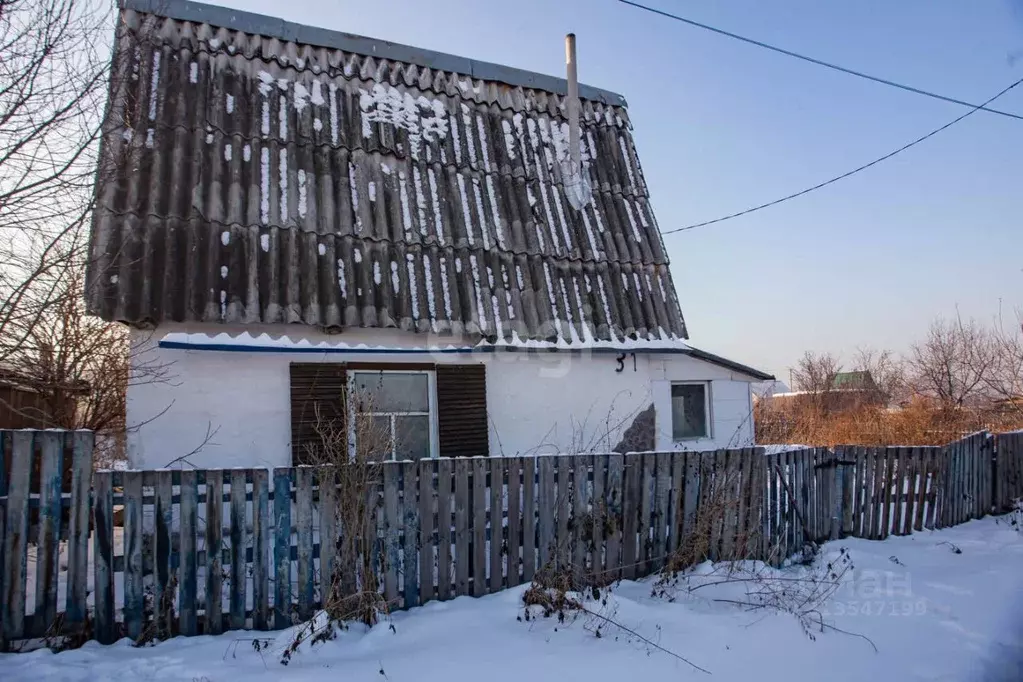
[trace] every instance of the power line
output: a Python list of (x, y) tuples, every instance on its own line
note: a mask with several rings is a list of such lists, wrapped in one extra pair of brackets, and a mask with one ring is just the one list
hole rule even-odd
[(932, 92), (871, 75), (814, 58), (727, 31), (629, 0), (618, 0), (624, 4), (690, 25), (788, 56), (844, 73), (889, 86), (942, 101), (953, 103), (1016, 119), (1023, 120), (1023, 115), (985, 107), (984, 105), (976, 105), (962, 100)]
[(842, 180), (874, 166), (901, 153), (960, 122), (1016, 87), (1023, 83), (1023, 77), (1002, 90), (982, 104), (973, 106), (974, 108), (940, 127), (887, 154), (847, 172), (793, 194), (728, 215), (712, 220), (702, 222), (662, 232), (663, 235), (689, 230), (729, 220), (780, 204), (784, 202), (804, 195)]

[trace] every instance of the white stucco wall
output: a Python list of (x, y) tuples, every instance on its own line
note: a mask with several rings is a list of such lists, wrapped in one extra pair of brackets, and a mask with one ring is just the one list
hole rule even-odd
[[(754, 439), (750, 386), (751, 378), (707, 362), (683, 355), (650, 356), (650, 375), (657, 422), (657, 450), (680, 448), (691, 450), (704, 450), (733, 447), (747, 447), (753, 445)], [(671, 385), (673, 381), (691, 381), (708, 382), (710, 394), (710, 438), (686, 441), (680, 444), (673, 443), (670, 416)]]
[[(567, 451), (607, 451), (614, 447), (637, 413), (654, 403), (657, 415), (657, 448), (681, 447), (671, 443), (670, 386), (672, 380), (710, 381), (712, 438), (681, 444), (691, 450), (752, 444), (748, 378), (686, 356), (641, 354), (626, 359), (622, 373), (614, 354), (536, 353), (393, 355), (368, 354), (232, 352), (155, 348), (155, 342), (167, 332), (202, 331), (174, 326), (135, 335), (145, 337), (153, 347), (140, 360), (165, 366), (168, 381), (131, 386), (128, 393), (129, 455), (134, 468), (161, 467), (201, 445), (209, 429), (214, 435), (188, 460), (201, 467), (280, 466), (290, 465), (289, 363), (294, 362), (480, 362), (487, 365), (487, 404), (490, 417), (490, 455), (534, 454)], [(286, 329), (294, 341), (296, 333), (314, 343), (324, 340), (406, 347), (419, 339), (386, 330), (352, 330), (337, 338), (297, 328)]]

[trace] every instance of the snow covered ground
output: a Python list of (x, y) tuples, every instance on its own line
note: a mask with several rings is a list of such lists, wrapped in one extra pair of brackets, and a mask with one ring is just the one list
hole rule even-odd
[[(299, 651), (285, 668), (268, 652), (256, 653), (249, 640), (255, 633), (177, 639), (148, 648), (135, 649), (126, 641), (107, 647), (91, 643), (76, 651), (0, 655), (0, 680), (173, 680), (218, 682), (232, 680), (382, 680), (388, 682), (476, 681), (501, 682), (710, 679), (767, 682), (801, 680), (941, 680), (998, 682), (1023, 679), (1023, 536), (1002, 520), (989, 518), (952, 529), (880, 541), (848, 540), (825, 545), (821, 561), (835, 561), (846, 547), (855, 567), (823, 609), (825, 621), (846, 632), (828, 629), (811, 640), (791, 614), (756, 611), (716, 599), (745, 600), (745, 585), (731, 581), (677, 594), (674, 602), (651, 595), (652, 580), (621, 583), (604, 611), (649, 642), (604, 622), (599, 639), (593, 632), (600, 621), (584, 616), (560, 625), (555, 618), (520, 622), (522, 587), (480, 599), (465, 597), (400, 613), (371, 630), (356, 626), (332, 642)], [(778, 585), (799, 585), (806, 568), (791, 567), (770, 573)], [(690, 585), (720, 581), (722, 569), (703, 565)], [(682, 655), (713, 675), (700, 672), (648, 642)], [(283, 634), (271, 647), (284, 646), (288, 633)]]

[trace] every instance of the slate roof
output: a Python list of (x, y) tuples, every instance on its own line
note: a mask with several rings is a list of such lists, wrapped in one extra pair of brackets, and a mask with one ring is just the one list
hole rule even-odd
[(624, 97), (582, 85), (582, 155), (594, 198), (579, 212), (566, 199), (561, 166), (570, 153), (563, 104), (564, 80), (182, 0), (123, 0), (91, 241), (87, 297), (88, 310), (105, 318), (148, 327), (165, 321), (245, 324), (298, 323), (336, 330), (355, 326), (539, 340), (688, 338), (634, 145)]

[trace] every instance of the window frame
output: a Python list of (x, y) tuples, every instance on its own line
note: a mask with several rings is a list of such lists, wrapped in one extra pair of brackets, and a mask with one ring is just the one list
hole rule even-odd
[[(669, 388), (669, 412), (671, 423), (671, 434), (672, 442), (677, 443), (689, 443), (701, 440), (709, 440), (713, 438), (713, 421), (711, 391), (711, 381), (671, 381)], [(704, 435), (687, 437), (676, 437), (673, 411), (671, 408), (671, 402), (673, 398), (671, 394), (671, 389), (675, 386), (692, 386), (692, 385), (704, 387), (704, 395), (705, 431)]]
[[(424, 415), (428, 417), (429, 429), (429, 452), (427, 458), (434, 459), (438, 457), (439, 447), (438, 412), (435, 370), (416, 366), (405, 368), (394, 366), (384, 367), (368, 366), (350, 366), (347, 373), (347, 388), (349, 396), (355, 396), (356, 375), (361, 373), (372, 374), (413, 374), (426, 375), (428, 383), (428, 411)], [(405, 461), (397, 460), (396, 445), (394, 436), (396, 428), (395, 417), (404, 416), (424, 416), (423, 411), (389, 412), (380, 411), (360, 412), (356, 410), (355, 401), (351, 399), (350, 442), (354, 443), (356, 417), (362, 415), (388, 417), (392, 441), (390, 455), (385, 461)]]

